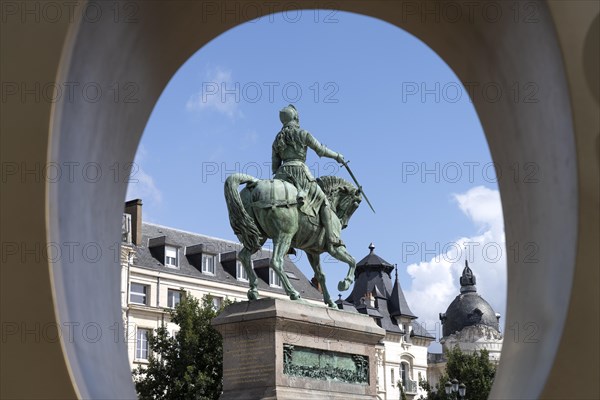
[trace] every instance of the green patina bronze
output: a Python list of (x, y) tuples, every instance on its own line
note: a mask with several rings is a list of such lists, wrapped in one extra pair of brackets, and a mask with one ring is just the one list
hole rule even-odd
[[(269, 237), (274, 245), (270, 265), (278, 275), (285, 290), (292, 300), (300, 300), (300, 295), (292, 286), (283, 268), (284, 256), (295, 248), (304, 250), (315, 273), (316, 278), (323, 292), (324, 301), (329, 307), (338, 308), (328, 293), (320, 263), (320, 254), (327, 252), (335, 258), (348, 264), (348, 274), (338, 285), (338, 290), (346, 291), (353, 281), (356, 263), (340, 239), (341, 230), (345, 228), (362, 200), (362, 191), (342, 178), (327, 176), (317, 179), (313, 177), (305, 163), (308, 148), (314, 150), (319, 156), (331, 158), (347, 166), (344, 157), (320, 144), (311, 134), (300, 128), (297, 110), (291, 105), (280, 111), (280, 119), (283, 125), (272, 145), (272, 156), (274, 180), (260, 180), (247, 174), (234, 174), (228, 177), (225, 183), (225, 195), (231, 226), (243, 245), (239, 257), (249, 277), (248, 299), (253, 300), (258, 298), (257, 277), (251, 265), (251, 255), (258, 251)], [(237, 188), (242, 184), (247, 185), (240, 193)]]
[(296, 346), (288, 344), (284, 344), (284, 361), (283, 372), (288, 375), (323, 380), (332, 380), (349, 383), (362, 384), (369, 384), (369, 367), (368, 358), (363, 356)]

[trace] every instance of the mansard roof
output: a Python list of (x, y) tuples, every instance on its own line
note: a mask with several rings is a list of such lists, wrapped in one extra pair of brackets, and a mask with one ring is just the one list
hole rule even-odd
[[(375, 246), (371, 243), (369, 247), (370, 253), (358, 263), (355, 275), (356, 279), (352, 292), (344, 302), (340, 299), (336, 303), (343, 309), (355, 309), (361, 313), (373, 316), (381, 327), (388, 332), (404, 334), (398, 325), (399, 318), (411, 318), (412, 335), (431, 339), (435, 338), (414, 320), (418, 317), (410, 309), (401, 288), (397, 275), (394, 284), (392, 284), (391, 273), (395, 267), (374, 253)], [(369, 297), (374, 299), (374, 307), (369, 306)]]
[[(154, 224), (142, 222), (142, 239), (140, 245), (134, 246), (136, 251), (134, 265), (138, 267), (165, 272), (172, 274), (197, 278), (203, 280), (220, 282), (230, 285), (248, 288), (248, 282), (239, 281), (235, 275), (235, 268), (225, 268), (224, 263), (235, 261), (238, 253), (242, 247), (240, 243)], [(286, 256), (284, 260), (284, 269), (295, 289), (299, 291), (302, 297), (315, 300), (322, 300), (322, 295), (310, 282), (295, 264)], [(178, 268), (169, 267), (153, 255), (150, 247), (154, 246), (158, 243), (179, 248)], [(214, 275), (203, 273), (192, 261), (192, 255), (186, 254), (186, 250), (195, 255), (203, 253), (216, 255), (221, 253), (221, 262), (216, 262)], [(270, 286), (268, 282), (258, 277), (258, 289), (264, 291), (285, 294), (284, 289)], [(262, 265), (271, 257), (272, 252), (263, 248), (251, 257), (252, 259)]]

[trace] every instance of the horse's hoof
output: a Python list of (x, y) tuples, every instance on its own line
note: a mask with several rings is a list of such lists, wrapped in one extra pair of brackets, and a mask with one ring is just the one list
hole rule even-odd
[(301, 298), (300, 294), (296, 292), (297, 293), (293, 293), (290, 295), (290, 299), (293, 300), (299, 300)]
[(250, 290), (247, 292), (247, 296), (249, 300), (258, 300), (258, 292), (255, 290)]
[(328, 307), (329, 307), (333, 309), (338, 309), (338, 308), (337, 304), (332, 301), (330, 301), (327, 303)]
[(338, 290), (341, 291), (345, 291), (349, 289), (351, 283), (352, 283), (350, 279), (346, 278), (345, 279), (339, 282), (338, 285)]

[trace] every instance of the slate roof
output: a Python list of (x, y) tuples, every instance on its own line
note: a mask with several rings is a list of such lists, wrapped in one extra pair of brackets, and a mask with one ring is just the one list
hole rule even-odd
[(450, 305), (447, 310), (442, 319), (443, 329), (443, 336), (446, 337), (456, 332), (460, 331), (467, 326), (482, 325), (492, 327), (499, 332), (499, 323), (494, 311), (488, 302), (475, 292), (468, 292), (457, 296)]
[(340, 293), (339, 295), (339, 299), (334, 302), (338, 305), (338, 308), (344, 310), (348, 311), (357, 312), (356, 307), (355, 309), (354, 304), (345, 300), (342, 300), (341, 295)]
[[(192, 277), (208, 281), (215, 281), (248, 289), (248, 282), (236, 280), (235, 268), (225, 268), (224, 264), (229, 261), (233, 262), (236, 258), (232, 257), (241, 250), (242, 244), (222, 239), (184, 231), (159, 225), (142, 222), (142, 238), (141, 245), (135, 246), (136, 250), (134, 265), (138, 267), (165, 272), (177, 275)], [(286, 256), (284, 260), (284, 269), (295, 289), (299, 291), (303, 298), (318, 300), (322, 300), (322, 295), (311, 283), (295, 264)], [(216, 263), (214, 275), (202, 273), (200, 269), (191, 263), (191, 256), (184, 254), (184, 248), (198, 245), (203, 245), (194, 248), (210, 254), (221, 254), (221, 262)], [(179, 248), (179, 268), (166, 267), (162, 261), (154, 257), (148, 245), (152, 238), (154, 243), (165, 243)], [(271, 287), (268, 282), (268, 274), (257, 273), (259, 290), (276, 293), (285, 294), (283, 288)], [(264, 249), (253, 255), (252, 259), (257, 261), (254, 270), (263, 269), (259, 266), (269, 265), (265, 259), (270, 258), (271, 252)]]
[[(412, 336), (434, 339), (436, 338), (428, 333), (420, 324), (415, 321), (417, 317), (410, 309), (400, 286), (397, 274), (394, 284), (392, 285), (391, 273), (395, 267), (374, 253), (374, 246), (371, 242), (369, 247), (370, 253), (358, 263), (355, 273), (355, 282), (352, 292), (344, 302), (340, 299), (336, 303), (343, 309), (354, 309), (361, 313), (373, 316), (386, 331), (402, 334), (396, 317), (406, 317), (411, 318)], [(365, 304), (364, 298), (369, 292), (375, 299), (375, 309)]]
[(405, 316), (411, 318), (416, 319), (417, 317), (410, 309), (404, 295), (399, 282), (398, 275), (396, 269), (395, 281), (393, 289), (391, 295), (389, 299), (390, 307), (390, 314), (393, 316)]
[(369, 254), (357, 263), (355, 271), (355, 278), (367, 270), (375, 268), (380, 269), (384, 271), (389, 275), (394, 268), (394, 266), (378, 256), (374, 252), (375, 245), (372, 242), (369, 246), (370, 252)]

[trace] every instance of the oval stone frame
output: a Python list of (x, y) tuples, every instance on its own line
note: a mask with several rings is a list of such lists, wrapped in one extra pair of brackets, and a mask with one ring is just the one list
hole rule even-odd
[[(508, 20), (489, 25), (483, 21), (425, 22), (402, 13), (389, 1), (349, 1), (335, 4), (335, 8), (377, 18), (397, 26), (416, 36), (440, 55), (463, 82), (497, 82), (508, 88), (514, 82), (534, 82), (552, 95), (536, 103), (513, 102), (509, 95), (494, 103), (475, 98), (474, 103), (486, 135), (493, 159), (502, 169), (531, 162), (538, 166), (542, 179), (534, 183), (499, 180), (507, 243), (537, 243), (537, 263), (524, 264), (522, 259), (508, 259), (508, 297), (506, 327), (533, 322), (540, 333), (535, 342), (505, 340), (497, 377), (491, 396), (495, 398), (536, 398), (540, 396), (550, 376), (562, 335), (570, 302), (577, 250), (578, 226), (578, 180), (574, 125), (567, 77), (552, 14), (545, 3), (538, 3), (539, 22), (533, 25), (515, 24)], [(223, 32), (247, 20), (243, 18), (207, 18), (204, 2), (175, 2), (169, 7), (161, 7), (159, 2), (139, 3), (137, 23), (117, 24), (106, 18), (94, 23), (81, 21), (70, 29), (60, 62), (58, 82), (100, 82), (105, 88), (112, 82), (136, 82), (138, 103), (127, 103), (104, 100), (96, 103), (62, 101), (55, 104), (51, 112), (49, 160), (53, 162), (94, 162), (107, 169), (116, 162), (120, 167), (132, 161), (146, 122), (160, 94), (177, 69), (196, 51)], [(48, 241), (63, 242), (75, 238), (83, 243), (95, 243), (105, 250), (120, 241), (120, 226), (127, 183), (123, 180), (102, 180), (91, 184), (63, 181), (47, 186), (46, 212)], [(91, 315), (104, 328), (121, 320), (119, 262), (115, 261), (101, 264), (56, 262), (51, 269), (54, 306), (59, 321), (88, 321)], [(134, 398), (135, 394), (131, 380), (125, 344), (104, 339), (92, 345), (81, 341), (69, 341), (63, 336), (60, 341), (75, 392), (81, 398)], [(282, 4), (255, 0), (261, 15), (281, 11)], [(332, 7), (325, 2), (321, 8)]]

